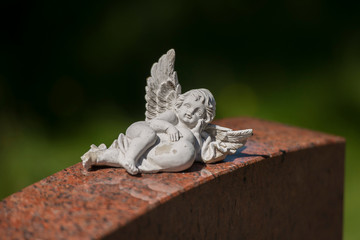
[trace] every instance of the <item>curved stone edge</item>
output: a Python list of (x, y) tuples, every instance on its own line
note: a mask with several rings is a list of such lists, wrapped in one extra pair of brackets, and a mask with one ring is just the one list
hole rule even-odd
[(230, 174), (236, 170), (258, 162), (265, 162), (287, 154), (309, 149), (330, 145), (344, 144), (345, 140), (340, 137), (256, 119), (246, 118), (221, 119), (216, 123), (234, 129), (254, 128), (254, 135), (243, 150), (217, 164), (202, 165), (196, 164), (186, 172), (180, 173), (145, 174), (140, 177), (131, 176), (125, 173), (123, 169), (103, 168), (88, 172), (83, 169), (79, 163), (46, 178), (1, 201), (0, 214), (0, 233), (4, 236), (27, 238), (51, 238), (55, 236), (59, 239), (82, 238), (101, 238), (130, 225), (138, 219), (167, 202), (180, 196), (224, 175)]

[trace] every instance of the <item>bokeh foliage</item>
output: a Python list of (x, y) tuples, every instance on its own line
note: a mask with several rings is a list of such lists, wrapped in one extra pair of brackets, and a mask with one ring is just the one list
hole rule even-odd
[(360, 8), (358, 2), (308, 0), (298, 1), (269, 1), (265, 0), (249, 1), (107, 1), (9, 1), (0, 4), (0, 23), (1, 29), (0, 54), (0, 197), (4, 197), (32, 183), (79, 161), (79, 156), (87, 150), (90, 143), (109, 143), (132, 122), (144, 118), (144, 85), (152, 63), (170, 48), (175, 48), (177, 55), (176, 67), (183, 90), (205, 87), (212, 91), (217, 101), (217, 114), (219, 118), (243, 115), (267, 119), (343, 136), (347, 138), (344, 239), (360, 239), (360, 232), (357, 226), (360, 219), (359, 164), (360, 100)]

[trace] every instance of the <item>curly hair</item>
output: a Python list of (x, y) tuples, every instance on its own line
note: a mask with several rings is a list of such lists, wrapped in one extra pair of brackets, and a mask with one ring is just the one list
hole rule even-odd
[(205, 122), (209, 123), (214, 119), (215, 115), (216, 107), (216, 103), (214, 98), (210, 91), (202, 88), (203, 89), (197, 89), (191, 90), (183, 94), (179, 95), (179, 96), (175, 104), (176, 109), (179, 109), (182, 105), (184, 101), (188, 96), (194, 96), (196, 101), (200, 101), (204, 104), (205, 104), (206, 109), (206, 113)]

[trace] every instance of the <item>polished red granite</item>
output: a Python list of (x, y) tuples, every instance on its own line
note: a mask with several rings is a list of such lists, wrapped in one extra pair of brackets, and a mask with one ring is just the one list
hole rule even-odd
[[(334, 236), (331, 229), (336, 229), (335, 236), (341, 236), (343, 177), (343, 172), (345, 141), (343, 138), (322, 133), (262, 120), (246, 118), (216, 120), (217, 124), (235, 129), (254, 128), (254, 133), (242, 151), (219, 163), (206, 165), (196, 164), (189, 170), (179, 173), (144, 174), (137, 176), (131, 176), (122, 169), (112, 168), (99, 168), (88, 172), (83, 169), (80, 163), (63, 170), (15, 193), (2, 201), (0, 207), (0, 239), (90, 239), (131, 237), (154, 239), (175, 237), (225, 238), (236, 239), (240, 236), (251, 237), (261, 236), (276, 239), (289, 237), (293, 231), (310, 231), (310, 236), (316, 236), (316, 229), (330, 229), (329, 236)], [(328, 215), (335, 220), (328, 223)], [(186, 225), (190, 215), (190, 227)], [(313, 219), (319, 215), (321, 221)], [(220, 192), (215, 199), (214, 192)], [(254, 223), (259, 223), (256, 231)], [(268, 223), (261, 223), (268, 218)], [(318, 236), (325, 236), (322, 231)], [(207, 224), (210, 229), (203, 227)], [(317, 204), (319, 198), (322, 202)], [(312, 229), (315, 235), (311, 235)]]

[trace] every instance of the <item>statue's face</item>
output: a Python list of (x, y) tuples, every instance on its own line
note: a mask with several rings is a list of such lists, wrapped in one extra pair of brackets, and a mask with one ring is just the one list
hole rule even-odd
[(206, 112), (206, 108), (204, 105), (201, 100), (196, 101), (196, 99), (194, 96), (190, 95), (184, 101), (181, 106), (177, 111), (178, 115), (180, 121), (187, 125), (190, 129), (191, 128), (195, 127), (198, 122), (198, 120), (206, 118), (205, 117)]

